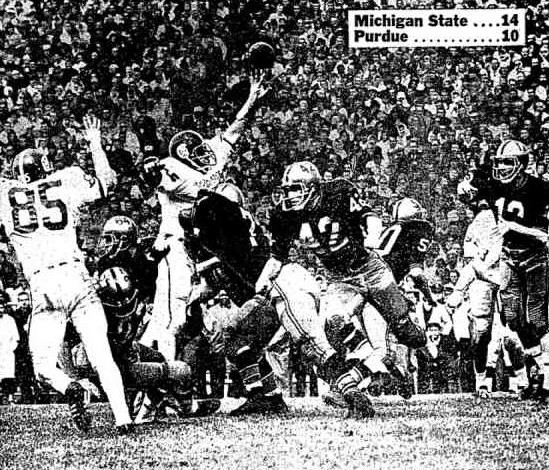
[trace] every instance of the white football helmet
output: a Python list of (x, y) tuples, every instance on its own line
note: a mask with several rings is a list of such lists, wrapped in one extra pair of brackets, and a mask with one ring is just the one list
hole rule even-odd
[(173, 158), (180, 160), (191, 168), (202, 174), (206, 174), (210, 169), (216, 165), (217, 161), (215, 153), (208, 144), (206, 140), (197, 132), (189, 130), (185, 130), (177, 133), (172, 138), (169, 144), (169, 155)]
[(529, 160), (529, 150), (524, 144), (516, 140), (507, 140), (498, 147), (496, 154), (493, 159), (492, 175), (494, 179), (499, 181), (504, 184), (510, 184), (521, 172), (525, 171), (528, 166)]
[(13, 178), (25, 183), (30, 183), (43, 178), (53, 170), (45, 154), (35, 149), (25, 149), (15, 156), (12, 162), (12, 172)]
[(314, 209), (320, 200), (321, 195), (320, 188), (321, 176), (317, 167), (310, 162), (306, 161), (294, 163), (288, 166), (285, 171), (282, 178), (282, 184), (273, 193), (273, 201), (276, 205), (280, 205), (283, 211), (297, 211)]
[(114, 216), (107, 221), (104, 226), (98, 243), (97, 250), (99, 257), (105, 256), (114, 257), (123, 251), (128, 250), (136, 246), (138, 237), (138, 230), (137, 226), (133, 220), (126, 216)]
[(394, 221), (400, 221), (414, 219), (424, 219), (426, 215), (425, 209), (421, 206), (419, 202), (412, 198), (406, 197), (399, 200), (394, 204), (392, 212), (392, 216)]

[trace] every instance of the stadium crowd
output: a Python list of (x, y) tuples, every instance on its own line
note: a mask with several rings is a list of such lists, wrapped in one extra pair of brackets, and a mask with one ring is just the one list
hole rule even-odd
[[(288, 163), (304, 160), (315, 162), (325, 180), (341, 176), (354, 181), (371, 208), (385, 226), (390, 222), (392, 204), (405, 195), (420, 200), (436, 228), (437, 243), (430, 247), (424, 267), (441, 308), (424, 308), (419, 292), (409, 292), (431, 333), (431, 344), (418, 353), (419, 391), (472, 391), (472, 364), (465, 351), (468, 338), (466, 306), (460, 314), (444, 307), (444, 295), (450, 292), (464, 263), (463, 239), (473, 214), (458, 198), (458, 183), (480, 164), (490, 158), (504, 138), (518, 138), (533, 150), (530, 172), (548, 180), (549, 4), (542, 2), (479, 0), (412, 0), (348, 2), (341, 0), (199, 1), (1, 0), (0, 13), (0, 173), (9, 175), (11, 159), (26, 147), (40, 148), (56, 170), (76, 163), (91, 174), (94, 170), (80, 131), (83, 114), (90, 111), (102, 120), (103, 145), (118, 176), (118, 185), (105, 203), (82, 208), (80, 234), (90, 270), (94, 270), (95, 244), (104, 222), (114, 215), (127, 215), (137, 223), (143, 245), (153, 240), (159, 229), (159, 204), (154, 194), (138, 178), (144, 158), (165, 154), (169, 140), (176, 130), (190, 128), (210, 137), (226, 127), (245, 98), (248, 85), (247, 47), (260, 38), (275, 45), (277, 55), (269, 92), (239, 142), (226, 176), (243, 187), (248, 206), (265, 228), (271, 206), (271, 193)], [(350, 8), (454, 8), (504, 8), (527, 7), (527, 45), (515, 48), (377, 49), (362, 51), (347, 48), (346, 11)], [(16, 296), (15, 315), (20, 346), (4, 337), (9, 328), (0, 327), (0, 363), (14, 353), (27, 372), (18, 380), (22, 393), (28, 385), (28, 359), (23, 352), (28, 301), (22, 276), (5, 243), (0, 260), (0, 283)], [(322, 270), (314, 258), (295, 245), (294, 257), (321, 277)], [(11, 395), (14, 388), (4, 379), (3, 391)]]

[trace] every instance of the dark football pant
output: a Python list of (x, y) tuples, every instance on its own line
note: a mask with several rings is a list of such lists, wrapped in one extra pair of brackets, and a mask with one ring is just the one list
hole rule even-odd
[(519, 252), (503, 249), (501, 263), (502, 282), (500, 290), (504, 320), (512, 330), (516, 331), (526, 349), (538, 346), (542, 337), (546, 334), (548, 327), (547, 296), (548, 286), (548, 255), (545, 249), (528, 250)]

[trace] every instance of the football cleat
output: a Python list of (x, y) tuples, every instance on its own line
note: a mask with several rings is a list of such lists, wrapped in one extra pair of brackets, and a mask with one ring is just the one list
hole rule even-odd
[(116, 431), (119, 436), (125, 436), (130, 434), (134, 434), (135, 428), (134, 424), (128, 423), (129, 424), (124, 424), (116, 426)]
[(374, 417), (375, 411), (370, 400), (366, 394), (356, 389), (347, 392), (343, 395), (345, 400), (347, 404), (348, 409), (347, 418), (361, 419)]
[(83, 432), (87, 432), (91, 426), (91, 417), (88, 413), (85, 406), (86, 394), (86, 390), (77, 382), (71, 382), (67, 388), (66, 395), (73, 421), (77, 428), (78, 429)]
[(244, 404), (229, 413), (230, 416), (243, 416), (253, 414), (279, 414), (286, 413), (288, 410), (287, 406), (283, 399), (281, 394), (278, 394), (270, 396), (266, 396), (260, 391), (256, 392), (252, 391)]
[(490, 397), (490, 393), (487, 387), (488, 386), (482, 386), (480, 387), (479, 387), (475, 394), (475, 398), (478, 400), (484, 400), (489, 398)]

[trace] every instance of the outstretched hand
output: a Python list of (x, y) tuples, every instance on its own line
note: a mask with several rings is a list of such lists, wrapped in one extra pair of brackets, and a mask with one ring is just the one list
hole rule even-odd
[(254, 74), (250, 75), (250, 89), (249, 96), (251, 100), (255, 101), (262, 98), (271, 88), (266, 84), (266, 73), (263, 71), (256, 75)]
[(84, 131), (84, 137), (91, 143), (92, 141), (100, 139), (101, 135), (101, 121), (94, 116), (87, 115), (83, 117)]

